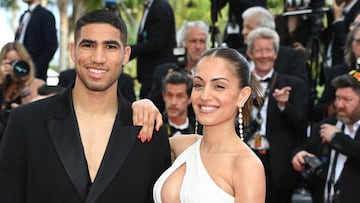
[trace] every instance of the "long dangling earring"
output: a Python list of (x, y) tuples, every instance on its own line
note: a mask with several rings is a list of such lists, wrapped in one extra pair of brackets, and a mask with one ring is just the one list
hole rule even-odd
[(198, 121), (195, 117), (195, 132), (193, 133), (198, 134)]
[(243, 136), (244, 138), (243, 131), (243, 118), (242, 111), (242, 107), (240, 107), (239, 110), (238, 118), (239, 128), (239, 135), (241, 140), (243, 141)]

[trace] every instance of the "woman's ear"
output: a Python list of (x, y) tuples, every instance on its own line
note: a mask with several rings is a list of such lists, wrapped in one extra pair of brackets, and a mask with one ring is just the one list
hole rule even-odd
[(239, 108), (244, 106), (244, 105), (249, 98), (251, 94), (251, 88), (249, 86), (245, 86), (247, 87), (242, 88), (239, 95), (238, 100), (238, 106)]

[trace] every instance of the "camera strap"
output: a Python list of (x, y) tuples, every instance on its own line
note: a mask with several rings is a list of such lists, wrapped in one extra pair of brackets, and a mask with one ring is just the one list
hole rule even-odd
[[(335, 150), (335, 154), (333, 159), (331, 163), (330, 175), (329, 179), (327, 183), (327, 201), (330, 202), (331, 198), (331, 190), (333, 186), (334, 193), (335, 195), (338, 191), (338, 181), (335, 182), (335, 173), (336, 169), (337, 161), (339, 155), (339, 151)], [(345, 127), (344, 123), (341, 128), (343, 133)]]
[(260, 105), (259, 103), (258, 110), (256, 117), (257, 116), (256, 120), (259, 125), (259, 129), (263, 121), (261, 114), (261, 111), (264, 105), (265, 100), (267, 99), (270, 93), (274, 90), (276, 81), (277, 79), (277, 74), (278, 73), (274, 72), (272, 77), (271, 78), (269, 82), (269, 84), (266, 90), (265, 91), (263, 98), (262, 96), (262, 101)]

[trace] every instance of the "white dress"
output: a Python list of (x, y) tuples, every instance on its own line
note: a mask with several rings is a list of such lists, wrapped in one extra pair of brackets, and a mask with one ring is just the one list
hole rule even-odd
[(172, 165), (172, 166), (163, 173), (155, 183), (153, 191), (153, 195), (155, 203), (161, 203), (161, 190), (164, 183), (167, 178), (178, 168), (186, 162), (186, 170), (180, 192), (180, 197), (181, 203), (234, 203), (234, 197), (219, 188), (209, 175), (203, 165), (200, 155), (200, 148), (201, 138), (198, 141), (189, 147), (181, 154), (179, 156)]

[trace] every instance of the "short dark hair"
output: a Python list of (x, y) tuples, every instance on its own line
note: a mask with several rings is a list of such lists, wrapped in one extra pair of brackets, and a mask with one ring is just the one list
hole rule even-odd
[(186, 92), (189, 97), (191, 96), (192, 86), (193, 88), (193, 83), (192, 79), (184, 72), (175, 71), (168, 73), (162, 81), (162, 92), (165, 92), (166, 90), (166, 85), (169, 84), (185, 84), (186, 86)]
[(121, 35), (120, 33), (121, 40), (126, 47), (127, 43), (127, 28), (125, 22), (117, 15), (110, 11), (101, 9), (99, 10), (95, 10), (85, 14), (81, 17), (80, 17), (76, 23), (75, 28), (75, 32), (74, 39), (76, 43), (76, 41), (80, 34), (80, 31), (82, 27), (89, 24), (102, 23), (109, 24), (116, 28), (120, 31)]
[(349, 74), (346, 74), (338, 76), (332, 80), (332, 84), (334, 88), (338, 89), (339, 88), (346, 88), (348, 87), (353, 88), (356, 93), (360, 96), (360, 81), (358, 81), (355, 77), (355, 76)]

